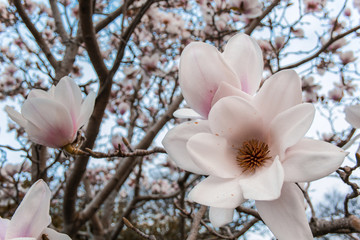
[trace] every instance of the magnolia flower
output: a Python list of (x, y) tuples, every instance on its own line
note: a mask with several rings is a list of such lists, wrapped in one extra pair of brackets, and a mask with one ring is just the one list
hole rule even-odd
[(51, 222), (51, 218), (49, 212), (51, 193), (49, 188), (43, 180), (39, 180), (35, 183), (34, 183), (25, 196), (23, 200), (15, 212), (11, 220), (0, 218), (0, 240), (22, 240), (20, 239), (35, 240), (47, 239), (54, 240), (70, 240), (70, 237), (64, 234), (59, 233), (47, 227)]
[(220, 226), (232, 221), (233, 209), (248, 199), (254, 199), (260, 215), (278, 239), (313, 239), (305, 214), (302, 193), (295, 183), (312, 181), (328, 175), (340, 166), (346, 154), (342, 149), (325, 142), (303, 138), (314, 118), (314, 107), (310, 104), (301, 102), (302, 95), (300, 79), (294, 71), (289, 70), (279, 72), (268, 79), (256, 95), (244, 97), (244, 93), (230, 86), (224, 93), (225, 97), (220, 98), (212, 107), (206, 120), (198, 120), (184, 123), (170, 130), (163, 140), (163, 144), (170, 157), (176, 162), (178, 166), (188, 171), (209, 176), (192, 189), (188, 196), (190, 200), (210, 207), (210, 220), (215, 227)]
[(5, 109), (11, 119), (18, 123), (27, 133), (31, 141), (46, 146), (56, 148), (63, 147), (71, 143), (75, 140), (78, 131), (89, 119), (92, 113), (96, 96), (95, 92), (90, 92), (87, 98), (83, 102), (81, 91), (74, 81), (68, 77), (63, 77), (55, 88), (54, 85), (48, 92), (36, 89), (31, 90), (21, 109), (21, 114), (7, 105)]
[(262, 4), (257, 0), (230, 0), (229, 3), (229, 4), (232, 9), (237, 11), (244, 15), (248, 18), (255, 18), (261, 15), (262, 11)]
[(180, 58), (179, 81), (185, 100), (192, 110), (178, 110), (174, 115), (178, 117), (198, 117), (207, 118), (209, 112), (211, 107), (219, 98), (219, 96), (224, 96), (224, 92), (231, 86), (236, 88), (247, 94), (252, 95), (258, 90), (262, 78), (263, 64), (262, 52), (255, 40), (244, 34), (237, 34), (230, 39), (227, 44), (223, 53), (220, 53), (214, 46), (200, 42), (194, 42), (188, 45), (183, 51)]

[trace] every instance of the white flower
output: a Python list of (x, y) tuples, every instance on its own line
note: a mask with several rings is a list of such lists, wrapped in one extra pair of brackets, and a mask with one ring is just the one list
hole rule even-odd
[(31, 90), (21, 109), (21, 114), (16, 111), (7, 105), (5, 109), (11, 119), (18, 123), (22, 127), (24, 128), (28, 135), (30, 140), (38, 144), (55, 148), (59, 148), (71, 143), (75, 140), (77, 132), (89, 119), (92, 113), (96, 96), (95, 92), (90, 92), (87, 98), (83, 102), (81, 91), (74, 81), (68, 77), (63, 77), (55, 88), (54, 85), (48, 92), (36, 89)]
[(33, 240), (41, 240), (43, 235), (52, 240), (70, 240), (70, 237), (64, 234), (59, 233), (47, 227), (51, 222), (51, 218), (49, 212), (51, 193), (49, 188), (43, 180), (39, 180), (35, 183), (34, 183), (27, 193), (12, 217), (11, 220), (0, 218), (0, 240), (18, 240), (22, 239)]
[[(314, 107), (310, 104), (302, 102), (301, 81), (295, 71), (287, 70), (278, 73), (269, 78), (255, 96), (248, 95), (234, 86), (215, 83), (226, 87), (217, 89), (218, 94), (213, 97), (207, 120), (198, 120), (184, 123), (170, 130), (163, 140), (163, 144), (171, 159), (175, 161), (178, 166), (188, 171), (209, 176), (189, 192), (189, 199), (196, 202), (210, 207), (210, 220), (214, 226), (220, 226), (232, 221), (233, 209), (248, 199), (254, 199), (258, 210), (261, 217), (278, 239), (313, 239), (305, 213), (302, 193), (295, 183), (312, 181), (326, 176), (337, 169), (343, 161), (346, 154), (343, 150), (326, 142), (303, 138), (305, 134), (311, 125), (314, 115)], [(211, 70), (213, 74), (207, 73), (202, 74), (199, 82), (205, 82), (215, 74), (220, 75), (225, 68), (221, 66), (216, 69)], [(181, 89), (186, 99), (197, 99), (196, 93), (187, 89)], [(206, 68), (195, 64), (192, 73), (197, 71), (195, 67)], [(241, 69), (246, 73), (247, 69)]]

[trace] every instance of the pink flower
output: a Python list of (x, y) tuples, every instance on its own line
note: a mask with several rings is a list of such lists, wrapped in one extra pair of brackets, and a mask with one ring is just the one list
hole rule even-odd
[(230, 7), (235, 10), (239, 12), (244, 15), (248, 18), (255, 18), (261, 15), (262, 11), (262, 4), (257, 0), (230, 0), (229, 3)]
[(223, 53), (220, 53), (214, 46), (200, 42), (194, 42), (188, 45), (181, 54), (179, 74), (179, 80), (183, 95), (187, 103), (196, 113), (191, 110), (177, 110), (176, 117), (200, 117), (207, 118), (209, 112), (212, 105), (219, 99), (227, 94), (226, 91), (231, 86), (242, 91), (245, 97), (252, 95), (258, 90), (260, 82), (262, 78), (263, 64), (262, 52), (255, 40), (244, 34), (237, 34), (230, 39), (227, 44)]
[(300, 79), (294, 71), (288, 70), (279, 72), (268, 79), (256, 95), (246, 99), (236, 95), (220, 98), (211, 108), (207, 120), (201, 120), (186, 122), (170, 130), (163, 140), (163, 144), (171, 159), (175, 161), (179, 167), (191, 172), (208, 176), (189, 192), (189, 199), (196, 202), (210, 207), (210, 220), (214, 226), (220, 226), (232, 221), (233, 209), (248, 199), (253, 199), (262, 218), (278, 239), (313, 239), (305, 214), (302, 193), (295, 183), (312, 181), (326, 176), (337, 169), (341, 164), (347, 154), (341, 149), (326, 142), (303, 138), (313, 120), (315, 110), (311, 104), (301, 102), (302, 95)]
[(89, 119), (92, 113), (96, 96), (95, 92), (90, 92), (87, 98), (83, 102), (81, 91), (74, 81), (70, 77), (65, 77), (61, 79), (56, 87), (53, 86), (48, 92), (36, 89), (31, 90), (21, 109), (21, 114), (16, 111), (7, 105), (5, 109), (11, 119), (18, 123), (22, 127), (24, 128), (28, 135), (30, 140), (38, 144), (50, 147), (57, 148), (62, 147), (73, 142), (76, 138), (77, 132)]
[(25, 196), (23, 200), (15, 212), (11, 220), (0, 218), (0, 240), (18, 240), (22, 239), (35, 240), (41, 240), (43, 235), (47, 236), (48, 239), (55, 240), (70, 240), (70, 237), (64, 234), (59, 233), (47, 227), (51, 222), (51, 218), (49, 212), (51, 193), (49, 188), (43, 180), (39, 180), (35, 183), (34, 183)]

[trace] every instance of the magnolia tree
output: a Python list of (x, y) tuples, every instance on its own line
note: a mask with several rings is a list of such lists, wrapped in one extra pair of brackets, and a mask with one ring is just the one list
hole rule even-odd
[(186, 0), (177, 1), (153, 0), (86, 0), (72, 1), (11, 0), (0, 3), (0, 72), (0, 95), (3, 111), (0, 135), (0, 240), (19, 239), (60, 240), (75, 239), (294, 239), (358, 239), (360, 235), (358, 171), (360, 162), (356, 129), (360, 127), (360, 109), (358, 91), (359, 20), (360, 2), (356, 0), (329, 1), (323, 0), (232, 0), (228, 1)]

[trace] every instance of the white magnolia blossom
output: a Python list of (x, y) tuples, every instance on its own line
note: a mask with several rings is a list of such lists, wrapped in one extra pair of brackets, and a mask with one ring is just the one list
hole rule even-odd
[(5, 109), (11, 119), (24, 128), (27, 133), (30, 140), (38, 144), (55, 148), (63, 147), (71, 143), (75, 140), (79, 128), (86, 124), (90, 117), (93, 111), (96, 95), (94, 92), (90, 92), (86, 99), (83, 102), (81, 91), (74, 81), (68, 77), (63, 77), (56, 86), (53, 86), (48, 92), (39, 89), (31, 90), (21, 109), (21, 114), (7, 105)]
[[(163, 140), (163, 144), (170, 157), (179, 167), (191, 172), (208, 176), (191, 190), (188, 196), (190, 200), (210, 207), (210, 220), (215, 227), (231, 222), (235, 208), (248, 199), (253, 199), (263, 220), (279, 240), (298, 239), (313, 239), (305, 212), (303, 195), (296, 183), (312, 181), (326, 176), (336, 170), (342, 163), (346, 154), (343, 150), (326, 142), (303, 138), (313, 121), (315, 109), (310, 103), (302, 103), (301, 81), (295, 71), (289, 70), (282, 71), (270, 77), (255, 95), (255, 92), (259, 86), (262, 72), (262, 57), (252, 42), (242, 35), (236, 35), (226, 46), (225, 51), (231, 47), (231, 59), (212, 51), (202, 52), (201, 58), (184, 50), (185, 54), (182, 58), (180, 77), (187, 77), (186, 81), (180, 79), (183, 94), (188, 104), (203, 118), (183, 123), (170, 130)], [(187, 74), (181, 73), (182, 69), (189, 69), (192, 64), (192, 70)], [(244, 48), (248, 48), (245, 57), (236, 53), (244, 53)], [(203, 44), (197, 44), (201, 50), (205, 48)], [(191, 51), (196, 53), (195, 47), (191, 47)], [(191, 56), (193, 60), (189, 60), (187, 56)], [(253, 66), (257, 62), (260, 66)]]
[(70, 240), (70, 237), (64, 234), (59, 233), (52, 229), (46, 227), (51, 223), (51, 219), (49, 212), (51, 193), (49, 188), (43, 180), (37, 180), (28, 191), (24, 198), (12, 217), (11, 220), (0, 218), (0, 240), (41, 240), (45, 239), (56, 240)]

